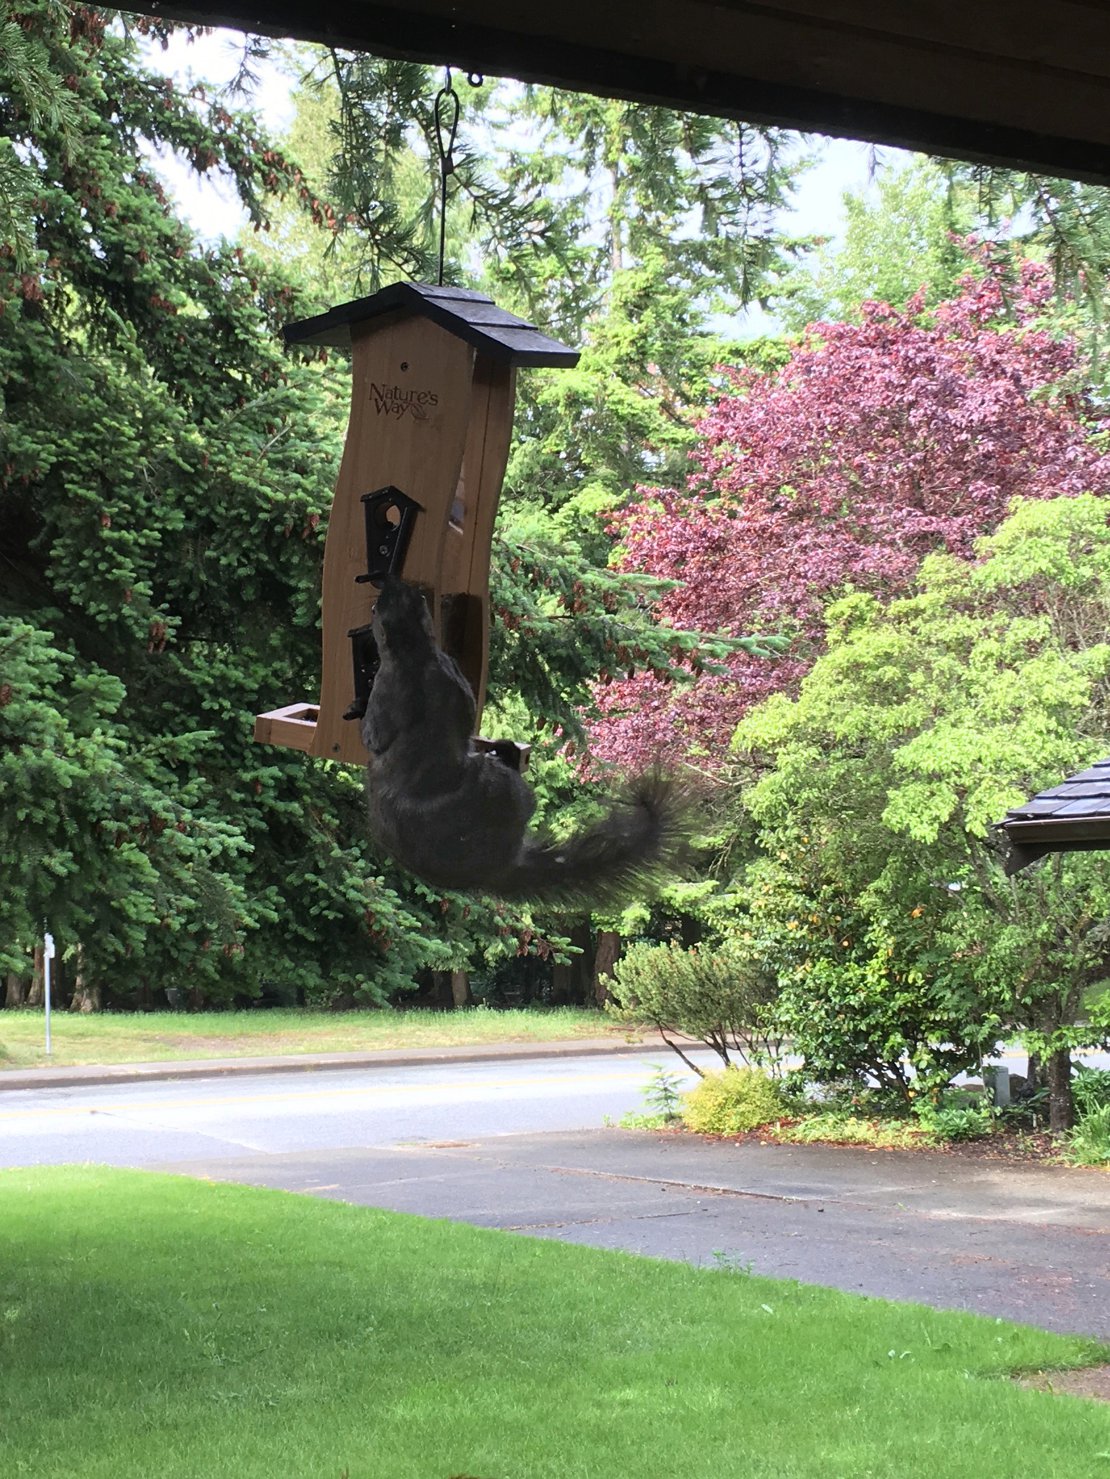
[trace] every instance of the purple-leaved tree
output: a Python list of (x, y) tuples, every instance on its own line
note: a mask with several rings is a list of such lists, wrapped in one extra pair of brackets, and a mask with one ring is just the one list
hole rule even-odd
[(723, 757), (737, 720), (769, 693), (794, 687), (821, 650), (822, 612), (830, 598), (850, 586), (887, 595), (903, 591), (924, 555), (938, 548), (969, 556), (977, 538), (996, 529), (1014, 497), (1045, 498), (1088, 491), (1110, 494), (1110, 460), (1082, 392), (1075, 342), (1046, 328), (1046, 308), (1054, 288), (1047, 268), (1027, 261), (1012, 270), (981, 251), (981, 274), (965, 278), (958, 296), (928, 312), (917, 298), (898, 311), (882, 303), (866, 304), (860, 324), (820, 323), (810, 326), (786, 364), (776, 371), (729, 370), (729, 389), (702, 420), (694, 470), (684, 490), (640, 489), (636, 500), (613, 517), (622, 566), (680, 582), (658, 605), (658, 616), (672, 626), (730, 633), (781, 632), (791, 637), (789, 651), (775, 661), (735, 652), (723, 673), (701, 673), (686, 687), (649, 674), (604, 680), (597, 693), (602, 715), (591, 733), (595, 755), (629, 767), (661, 755), (690, 754), (711, 767)]

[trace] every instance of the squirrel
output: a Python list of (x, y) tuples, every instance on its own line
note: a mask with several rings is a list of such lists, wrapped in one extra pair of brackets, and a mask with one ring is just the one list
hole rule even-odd
[(633, 779), (605, 817), (566, 841), (546, 839), (527, 830), (536, 802), (530, 788), (506, 756), (512, 743), (500, 742), (491, 750), (477, 747), (472, 735), (477, 709), (472, 689), (454, 660), (439, 647), (427, 605), (419, 588), (393, 575), (385, 577), (371, 623), (379, 661), (360, 730), (368, 752), (367, 781), (371, 833), (379, 846), (406, 870), (433, 887), (518, 901), (604, 909), (627, 903), (681, 859), (688, 831), (689, 794), (658, 770)]

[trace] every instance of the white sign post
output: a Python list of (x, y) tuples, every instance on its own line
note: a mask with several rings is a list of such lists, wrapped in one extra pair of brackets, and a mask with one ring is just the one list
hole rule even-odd
[(55, 956), (55, 943), (51, 934), (47, 932), (44, 936), (44, 948), (43, 952), (44, 970), (45, 1039), (45, 1051), (47, 1055), (51, 1055), (51, 982), (52, 962)]

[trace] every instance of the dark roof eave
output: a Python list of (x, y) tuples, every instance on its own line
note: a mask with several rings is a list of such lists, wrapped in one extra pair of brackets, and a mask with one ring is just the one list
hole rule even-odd
[(1097, 851), (1110, 849), (1110, 813), (1068, 819), (1050, 818), (1033, 819), (1011, 816), (996, 825), (994, 830), (1004, 833), (1009, 844), (1009, 852), (1004, 865), (1005, 873), (1011, 876), (1048, 854), (1054, 852)]
[(1072, 818), (1035, 818), (1009, 817), (997, 825), (1014, 841), (1025, 842), (1049, 842), (1079, 840), (1101, 841), (1110, 847), (1110, 813)]

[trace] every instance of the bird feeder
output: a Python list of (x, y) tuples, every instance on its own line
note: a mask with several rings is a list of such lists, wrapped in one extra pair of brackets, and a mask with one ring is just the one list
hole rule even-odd
[(475, 291), (401, 283), (284, 328), (287, 345), (327, 345), (351, 350), (353, 403), (326, 536), (323, 571), (321, 688), (318, 702), (300, 701), (256, 716), (253, 738), (335, 760), (366, 764), (360, 730), (377, 660), (370, 623), (376, 592), (390, 571), (424, 588), (440, 644), (458, 663), (474, 692), (479, 716), (485, 699), (489, 634), (489, 565), (494, 524), (512, 428), (517, 367), (574, 366), (579, 356)]

